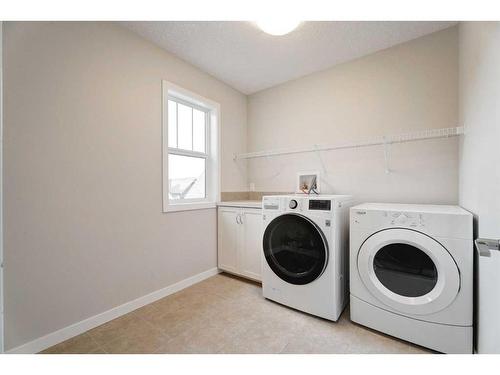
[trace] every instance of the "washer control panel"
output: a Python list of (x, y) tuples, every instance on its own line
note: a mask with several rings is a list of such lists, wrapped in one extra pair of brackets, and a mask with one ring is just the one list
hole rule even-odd
[(309, 200), (309, 210), (313, 210), (330, 211), (331, 209), (331, 200), (314, 199), (310, 199), (312, 200)]
[(279, 210), (280, 208), (280, 201), (279, 197), (264, 197), (263, 202), (263, 208), (266, 210)]
[(336, 209), (342, 207), (340, 202), (334, 202), (336, 200), (324, 198), (320, 196), (312, 196), (314, 197), (294, 195), (295, 196), (264, 196), (262, 202), (262, 207), (264, 211), (288, 212), (301, 213), (306, 213), (308, 212), (317, 216), (333, 215)]

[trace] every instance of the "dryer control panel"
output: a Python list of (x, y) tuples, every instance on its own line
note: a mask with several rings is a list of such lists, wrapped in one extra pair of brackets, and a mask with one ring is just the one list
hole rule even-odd
[(427, 233), (442, 237), (460, 238), (464, 238), (468, 239), (472, 237), (472, 215), (468, 214), (452, 214), (433, 212), (421, 212), (408, 210), (390, 209), (370, 209), (360, 206), (351, 207), (350, 217), (351, 228), (370, 228), (374, 231), (390, 228), (404, 228), (413, 229), (423, 233)]
[(390, 220), (389, 224), (399, 226), (420, 227), (425, 226), (424, 218), (423, 214), (419, 214), (411, 212), (389, 212), (385, 211), (383, 214), (384, 217), (388, 217)]
[(368, 212), (365, 210), (353, 210), (351, 213), (351, 217), (354, 224), (365, 224), (370, 222), (374, 215), (378, 217), (380, 223), (388, 226), (417, 228), (418, 227), (425, 227), (425, 219), (423, 214), (413, 212), (391, 211)]

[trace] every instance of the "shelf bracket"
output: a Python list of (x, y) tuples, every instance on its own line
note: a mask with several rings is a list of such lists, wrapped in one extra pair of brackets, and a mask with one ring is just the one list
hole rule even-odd
[(322, 170), (323, 175), (327, 176), (327, 171), (322, 158), (321, 155), (319, 148), (317, 144), (315, 144), (314, 147), (316, 150), (316, 154), (319, 160)]
[(389, 151), (390, 144), (387, 139), (388, 138), (384, 136), (383, 139), (384, 154), (385, 172), (386, 174), (390, 174), (391, 172), (389, 165), (390, 158)]

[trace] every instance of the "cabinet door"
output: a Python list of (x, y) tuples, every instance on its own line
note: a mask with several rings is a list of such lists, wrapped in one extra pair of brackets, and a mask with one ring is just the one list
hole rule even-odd
[(220, 269), (235, 273), (238, 271), (238, 246), (239, 228), (240, 226), (237, 221), (240, 210), (236, 208), (235, 209), (227, 208), (218, 208), (218, 266)]
[(263, 250), (262, 249), (262, 213), (260, 209), (242, 209), (242, 226), (240, 253), (240, 273), (245, 276), (260, 281), (261, 279), (261, 263)]

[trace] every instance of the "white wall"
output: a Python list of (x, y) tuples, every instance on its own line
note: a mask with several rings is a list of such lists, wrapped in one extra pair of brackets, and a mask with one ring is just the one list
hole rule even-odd
[(460, 146), (460, 205), (474, 213), (476, 217), (476, 233), (479, 237), (496, 239), (500, 238), (500, 93), (500, 22), (466, 22), (460, 24), (459, 34), (460, 58), (460, 118), (467, 128)]
[(4, 353), (4, 315), (3, 292), (3, 34), (3, 22), (0, 22), (0, 266), (0, 337), (0, 353)]
[[(295, 147), (360, 140), (373, 136), (430, 128), (454, 127), (458, 125), (458, 55), (457, 26), (391, 48), (348, 63), (283, 84), (249, 96), (248, 109), (248, 152), (287, 147)], [(321, 157), (326, 171), (323, 175), (323, 193), (354, 194), (359, 201), (373, 201), (431, 203), (458, 203), (458, 140), (436, 140), (392, 146), (389, 163), (394, 172), (386, 176), (384, 169), (384, 157), (382, 148), (322, 152)], [(241, 164), (248, 163), (249, 182), (254, 182), (257, 191), (294, 191), (297, 170), (323, 170), (317, 154), (303, 154), (237, 162)]]
[(231, 159), (234, 152), (245, 152), (246, 132), (246, 97), (233, 89), (121, 27), (110, 23), (17, 23), (5, 22), (4, 27), (4, 142), (5, 342), (7, 350), (209, 269), (216, 266), (216, 216), (215, 209), (167, 214), (162, 213), (161, 169), (161, 80), (166, 79), (221, 104), (222, 138), (222, 190), (244, 190), (246, 186), (245, 168), (236, 166)]

